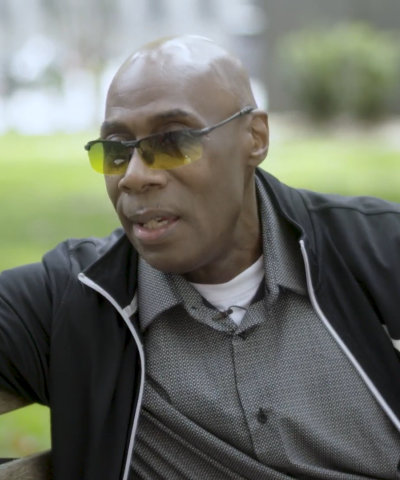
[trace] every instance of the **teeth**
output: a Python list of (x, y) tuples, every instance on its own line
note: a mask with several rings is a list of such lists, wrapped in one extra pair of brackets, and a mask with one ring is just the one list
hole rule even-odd
[(152, 219), (143, 226), (147, 229), (153, 230), (161, 228), (166, 225), (168, 224), (168, 220), (163, 220), (162, 218), (158, 218), (156, 219)]

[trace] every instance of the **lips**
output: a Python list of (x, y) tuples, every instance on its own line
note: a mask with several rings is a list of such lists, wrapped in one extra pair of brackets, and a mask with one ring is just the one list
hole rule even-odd
[(178, 216), (172, 212), (164, 210), (145, 210), (141, 212), (126, 216), (135, 224), (144, 225), (148, 224), (153, 221), (154, 222), (159, 222), (177, 220)]
[(136, 213), (127, 217), (133, 222), (133, 231), (136, 238), (142, 243), (152, 244), (157, 243), (163, 240), (171, 234), (179, 220), (181, 218), (170, 211), (160, 210), (147, 210), (140, 213)]

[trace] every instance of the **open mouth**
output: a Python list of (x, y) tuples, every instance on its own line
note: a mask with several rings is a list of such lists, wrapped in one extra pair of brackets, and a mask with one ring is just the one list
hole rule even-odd
[(171, 234), (179, 219), (178, 217), (165, 218), (161, 217), (157, 217), (148, 221), (145, 223), (134, 223), (133, 230), (134, 228), (134, 234), (138, 240), (142, 243), (153, 244), (163, 240)]
[(142, 227), (151, 230), (155, 230), (160, 229), (175, 220), (173, 219), (165, 219), (161, 217), (158, 218), (154, 219), (153, 219), (143, 224), (139, 223)]

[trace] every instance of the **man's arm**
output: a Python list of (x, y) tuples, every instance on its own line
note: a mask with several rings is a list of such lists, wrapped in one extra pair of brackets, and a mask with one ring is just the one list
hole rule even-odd
[[(22, 375), (25, 368), (24, 364), (29, 358), (9, 347), (19, 345), (21, 349), (25, 348), (28, 353), (34, 353), (39, 346), (47, 344), (48, 332), (43, 327), (43, 319), (38, 317), (46, 311), (50, 314), (49, 305), (46, 301), (47, 293), (44, 282), (43, 271), (38, 265), (24, 267), (6, 273), (0, 276), (0, 364), (3, 368), (0, 372), (0, 382), (10, 388), (21, 383), (22, 386), (26, 384), (31, 385), (35, 390), (35, 384), (41, 375), (33, 375), (32, 379), (24, 379)], [(53, 477), (51, 463), (51, 451), (45, 451), (2, 464), (0, 468), (0, 480), (49, 480)], [(0, 386), (0, 415), (28, 406), (34, 402), (18, 393), (12, 393)], [(40, 351), (36, 355), (32, 355), (31, 361), (37, 361), (40, 357)], [(20, 390), (18, 386), (17, 391), (24, 392), (26, 386)], [(34, 305), (35, 301), (39, 303), (37, 309)], [(34, 339), (38, 339), (37, 346)], [(21, 367), (17, 361), (21, 360)], [(32, 375), (36, 371), (32, 369)]]
[(13, 411), (26, 406), (30, 405), (31, 403), (20, 396), (1, 389), (0, 390), (0, 415)]
[(50, 342), (53, 308), (50, 288), (46, 271), (42, 263), (38, 263), (13, 269), (0, 273), (0, 389), (13, 393), (27, 403), (40, 403), (45, 405), (49, 403), (47, 382), (50, 348)]
[[(53, 321), (57, 316), (70, 274), (69, 254), (66, 250), (66, 244), (61, 244), (53, 253), (50, 261), (20, 267), (0, 273), (0, 415), (36, 402), (49, 406), (48, 374)], [(47, 451), (0, 465), (0, 480), (49, 480), (53, 478), (51, 456), (51, 452)]]
[(51, 480), (53, 477), (51, 463), (51, 451), (46, 451), (16, 460), (0, 465), (0, 480)]

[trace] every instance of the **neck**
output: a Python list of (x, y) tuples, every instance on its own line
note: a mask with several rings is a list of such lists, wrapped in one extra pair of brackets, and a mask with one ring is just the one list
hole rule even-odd
[(202, 284), (219, 284), (228, 282), (244, 271), (252, 265), (259, 259), (263, 252), (262, 245), (262, 240), (261, 221), (259, 217), (255, 191), (254, 190), (253, 204), (249, 213), (248, 209), (239, 219), (236, 231), (229, 235), (231, 244), (222, 246), (219, 253), (211, 262), (193, 271), (183, 275), (186, 280), (193, 283)]

